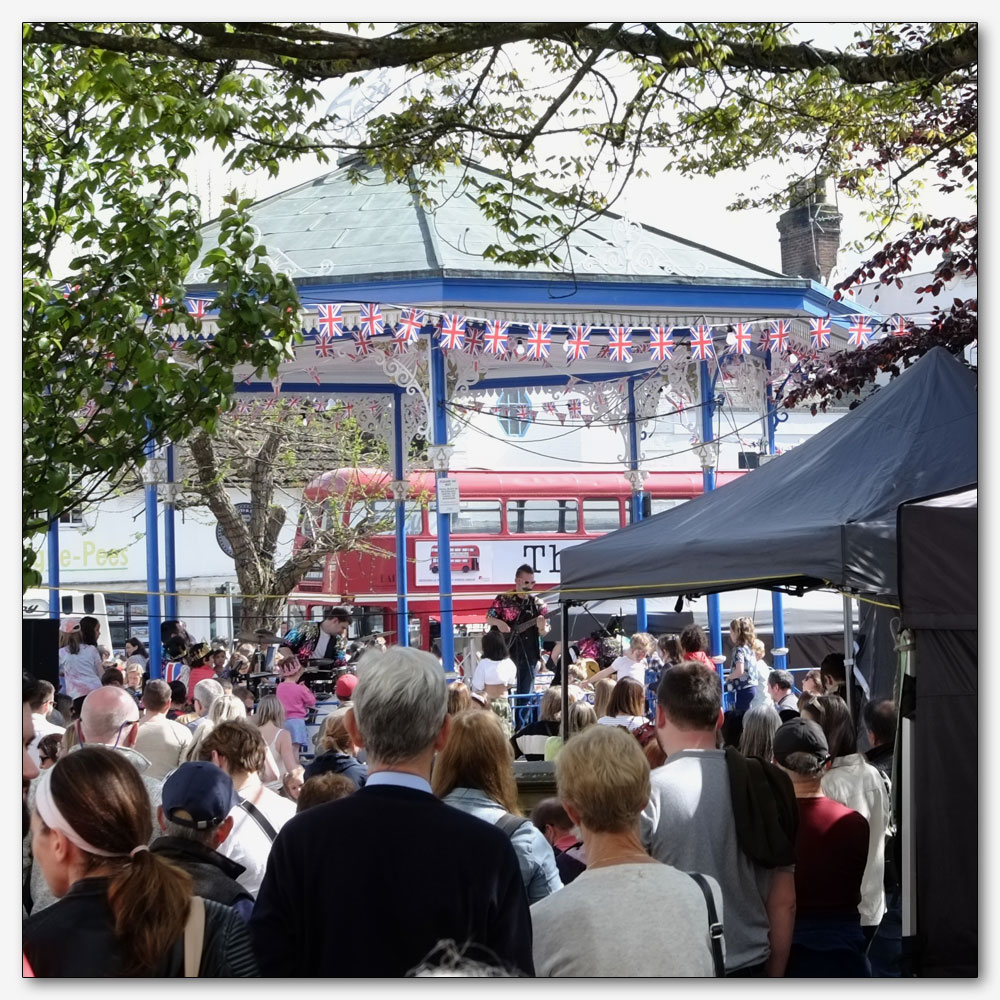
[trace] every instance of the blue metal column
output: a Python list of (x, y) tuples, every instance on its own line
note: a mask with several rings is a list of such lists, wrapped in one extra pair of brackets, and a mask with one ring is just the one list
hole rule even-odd
[[(699, 364), (702, 404), (702, 443), (709, 444), (713, 439), (713, 430), (714, 398), (713, 385), (707, 362), (702, 360)], [(717, 594), (708, 594), (706, 599), (708, 615), (710, 655), (715, 656), (722, 655), (722, 641), (719, 598)], [(715, 489), (715, 469), (703, 465), (703, 488), (706, 493)], [(720, 666), (720, 678), (724, 677), (724, 669)]]
[[(409, 642), (407, 565), (406, 552), (406, 499), (397, 495), (395, 499), (396, 569), (397, 600), (396, 631), (397, 645), (408, 646)], [(404, 393), (397, 391), (394, 398), (394, 475), (396, 482), (405, 482), (405, 456), (403, 430), (403, 417)]]
[[(440, 640), (442, 663), (446, 672), (455, 670), (450, 541), (450, 515), (441, 513), (438, 503), (437, 518), (439, 601), (441, 636)], [(443, 445), (448, 444), (448, 425), (446, 408), (447, 390), (444, 354), (440, 342), (436, 342), (432, 332), (430, 348), (430, 392), (432, 411), (432, 444)], [(437, 471), (435, 475), (436, 483), (447, 476), (447, 471)]]
[[(772, 648), (786, 648), (783, 607), (783, 595), (779, 592), (773, 590), (771, 595), (772, 607)], [(767, 420), (768, 454), (772, 456), (776, 454), (775, 436), (776, 426), (779, 421), (775, 405), (773, 388), (768, 379), (767, 392)], [(774, 669), (787, 669), (787, 654), (776, 655), (772, 653)], [(768, 351), (767, 360), (767, 367), (769, 376), (771, 369), (771, 357)]]
[[(153, 482), (144, 486), (145, 501), (146, 555), (147, 579), (147, 613), (150, 641), (148, 645), (150, 679), (159, 679), (162, 675), (162, 661), (160, 637), (161, 613), (159, 590), (159, 559), (157, 501), (157, 485)], [(155, 460), (156, 442), (151, 440), (146, 443), (145, 452), (148, 461)]]
[(178, 605), (176, 573), (175, 524), (174, 450), (173, 444), (169, 444), (166, 449), (167, 488), (164, 499), (164, 538), (165, 560), (165, 594), (164, 607), (166, 620), (176, 620), (178, 616)]
[(47, 537), (48, 574), (49, 598), (49, 619), (60, 619), (59, 572), (59, 520), (57, 516), (49, 522)]
[[(629, 469), (637, 473), (639, 468), (639, 440), (636, 425), (636, 414), (634, 384), (634, 378), (629, 377), (628, 382), (628, 421), (629, 443)], [(631, 523), (636, 523), (642, 520), (642, 507), (643, 493), (638, 476), (635, 476), (631, 485), (633, 489), (631, 496)], [(647, 631), (647, 612), (646, 599), (642, 597), (636, 599), (636, 631), (643, 632)]]

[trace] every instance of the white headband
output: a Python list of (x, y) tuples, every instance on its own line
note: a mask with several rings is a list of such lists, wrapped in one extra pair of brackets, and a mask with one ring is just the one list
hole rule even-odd
[(63, 816), (54, 801), (51, 791), (51, 777), (55, 767), (43, 771), (36, 786), (35, 808), (46, 827), (59, 831), (81, 850), (101, 857), (114, 857), (129, 856), (129, 852), (116, 852), (103, 850), (93, 846), (86, 841), (74, 830)]

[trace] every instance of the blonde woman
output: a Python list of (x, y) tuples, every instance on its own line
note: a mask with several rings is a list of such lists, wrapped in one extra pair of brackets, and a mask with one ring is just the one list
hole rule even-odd
[(614, 660), (611, 665), (590, 676), (585, 683), (592, 686), (600, 680), (613, 674), (620, 680), (629, 676), (644, 686), (647, 663), (647, 658), (656, 647), (656, 640), (648, 633), (641, 632), (632, 634), (628, 651)]
[(735, 713), (740, 716), (750, 707), (758, 692), (757, 659), (753, 650), (753, 644), (756, 638), (754, 624), (749, 617), (741, 617), (730, 621), (730, 635), (734, 648), (732, 661), (725, 681), (732, 686), (736, 696)]
[(608, 714), (608, 710), (615, 687), (616, 682), (608, 677), (604, 677), (595, 685), (593, 708), (598, 719)]
[(267, 753), (262, 778), (266, 786), (274, 791), (280, 791), (286, 775), (302, 772), (298, 750), (292, 741), (290, 733), (285, 728), (285, 714), (283, 706), (275, 695), (265, 695), (260, 701), (254, 720), (267, 744)]
[(230, 694), (223, 694), (213, 701), (207, 717), (198, 728), (194, 738), (184, 751), (182, 761), (197, 761), (202, 759), (201, 754), (202, 745), (209, 734), (222, 722), (241, 720), (246, 719), (246, 709), (242, 700)]

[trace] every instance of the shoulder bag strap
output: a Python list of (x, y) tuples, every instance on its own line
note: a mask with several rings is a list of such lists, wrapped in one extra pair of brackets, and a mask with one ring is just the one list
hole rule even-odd
[(184, 960), (184, 978), (198, 978), (203, 950), (205, 923), (205, 910), (204, 901), (202, 897), (196, 895), (191, 898), (188, 917), (185, 925), (183, 938)]
[(275, 840), (277, 832), (261, 811), (252, 803), (245, 799), (241, 799), (239, 806), (253, 818), (260, 827), (271, 842)]
[(714, 968), (716, 977), (724, 977), (725, 973), (722, 943), (724, 929), (723, 924), (719, 922), (713, 894), (707, 881), (701, 873), (689, 872), (689, 876), (693, 879), (700, 888), (704, 896), (708, 912), (710, 937)]
[(494, 824), (509, 837), (510, 837), (525, 824), (530, 821), (526, 818), (517, 816), (511, 813), (507, 813)]

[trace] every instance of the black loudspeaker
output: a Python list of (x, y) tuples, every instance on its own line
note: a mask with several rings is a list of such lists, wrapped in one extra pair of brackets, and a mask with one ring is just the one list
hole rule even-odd
[(37, 679), (44, 679), (51, 683), (59, 691), (58, 646), (58, 631), (60, 623), (58, 619), (22, 618), (22, 670), (31, 674)]
[(738, 454), (738, 469), (757, 469), (759, 466), (759, 453), (751, 452), (740, 451)]

